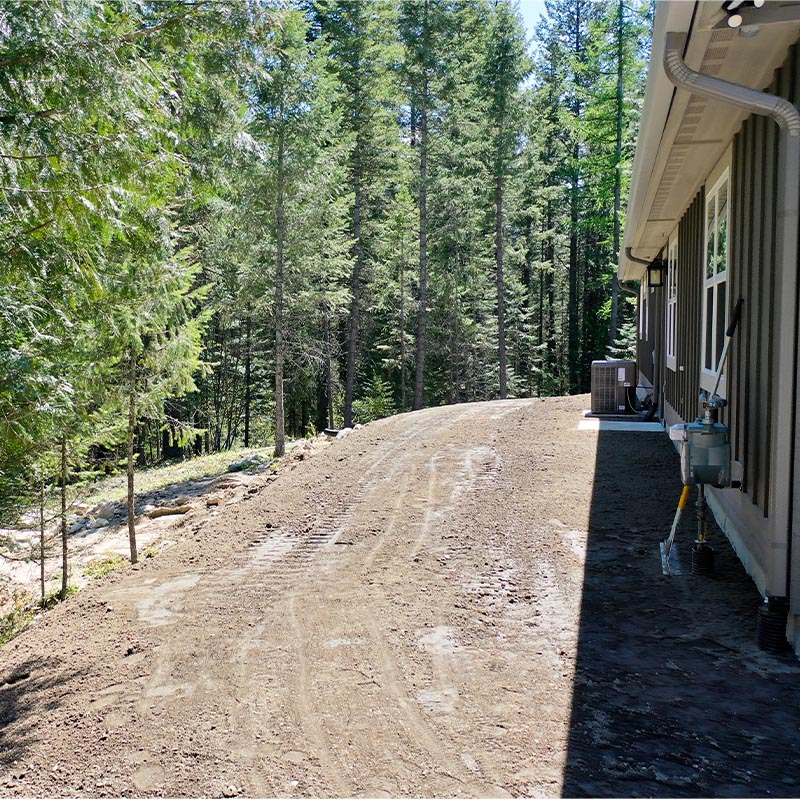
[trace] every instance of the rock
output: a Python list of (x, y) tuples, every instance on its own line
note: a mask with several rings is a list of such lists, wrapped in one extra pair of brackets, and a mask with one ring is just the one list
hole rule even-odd
[(70, 534), (74, 534), (81, 530), (90, 520), (84, 518), (78, 520), (69, 527), (68, 532)]
[(218, 506), (221, 500), (217, 497), (208, 497), (206, 500), (206, 506), (209, 507)]
[(109, 521), (113, 519), (116, 513), (116, 503), (106, 502), (101, 504), (94, 510), (94, 516), (97, 518), (103, 518)]
[(336, 434), (336, 440), (345, 438), (352, 433), (353, 429), (348, 427), (342, 429)]
[(238, 790), (236, 786), (231, 784), (224, 787), (223, 792), (223, 797), (229, 798), (234, 797), (238, 795)]
[(153, 511), (158, 507), (152, 504), (148, 504), (143, 507), (142, 513), (147, 514), (148, 514)]
[(103, 517), (99, 517), (92, 521), (91, 526), (92, 529), (97, 529), (105, 527), (110, 524), (109, 520)]

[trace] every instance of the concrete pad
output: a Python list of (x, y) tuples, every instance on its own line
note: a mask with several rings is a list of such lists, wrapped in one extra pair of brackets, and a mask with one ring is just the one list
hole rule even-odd
[(643, 432), (653, 433), (654, 432), (663, 433), (665, 430), (661, 424), (656, 422), (652, 422), (608, 420), (594, 418), (580, 420), (577, 427), (578, 430), (604, 431), (620, 431)]

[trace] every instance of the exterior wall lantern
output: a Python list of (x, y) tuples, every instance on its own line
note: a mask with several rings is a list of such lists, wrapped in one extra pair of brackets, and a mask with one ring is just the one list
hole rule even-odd
[(648, 282), (648, 286), (651, 288), (660, 288), (664, 286), (664, 281), (665, 265), (663, 261), (659, 259), (650, 263), (647, 268)]
[(761, 9), (765, 4), (765, 0), (724, 0), (722, 7), (727, 15), (727, 23), (728, 27), (736, 29), (742, 26), (744, 19), (741, 11), (750, 8)]

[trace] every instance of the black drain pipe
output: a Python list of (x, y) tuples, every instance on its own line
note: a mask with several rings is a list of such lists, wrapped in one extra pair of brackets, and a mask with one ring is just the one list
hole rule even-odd
[[(779, 425), (774, 425), (771, 444), (774, 457), (773, 478), (775, 485), (770, 494), (774, 505), (770, 512), (773, 540), (767, 572), (767, 598), (763, 615), (768, 618), (763, 646), (774, 650), (775, 629), (780, 628), (785, 633), (790, 597), (794, 471), (795, 467), (794, 446), (797, 429), (797, 401), (795, 375), (798, 349), (797, 309), (798, 207), (800, 203), (800, 112), (789, 100), (697, 72), (688, 67), (683, 58), (687, 34), (671, 32), (666, 35), (663, 65), (667, 76), (674, 85), (696, 95), (738, 107), (750, 113), (771, 117), (781, 128), (777, 195), (779, 199), (776, 238), (778, 249), (778, 275), (779, 319), (784, 325), (778, 338), (776, 366), (778, 377), (775, 403), (780, 407), (788, 401), (790, 430), (788, 437)], [(760, 641), (762, 612), (759, 616)]]
[[(653, 395), (654, 401), (645, 421), (651, 421), (660, 409), (663, 418), (664, 400), (664, 386), (663, 373), (661, 359), (662, 355), (655, 346), (654, 349), (653, 379)], [(649, 267), (655, 259), (646, 260), (633, 255), (631, 247), (625, 247), (625, 256), (631, 261)], [(631, 294), (639, 295), (639, 292), (631, 291)], [(642, 281), (646, 281), (646, 274)], [(649, 283), (644, 284), (649, 287)], [(621, 286), (623, 282), (619, 282)]]

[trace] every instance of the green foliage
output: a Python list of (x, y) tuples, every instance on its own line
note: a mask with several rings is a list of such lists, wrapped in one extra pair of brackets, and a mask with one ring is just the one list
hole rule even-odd
[[(122, 569), (130, 562), (119, 554), (111, 554), (103, 558), (93, 560), (84, 570), (84, 575), (93, 579), (98, 580), (115, 571)], [(147, 558), (146, 550), (142, 555)]]
[(393, 388), (390, 382), (382, 378), (375, 372), (366, 383), (363, 396), (355, 401), (353, 405), (354, 421), (364, 424), (371, 421), (393, 415), (396, 411), (393, 400)]
[(29, 626), (35, 614), (35, 602), (29, 594), (22, 592), (15, 592), (12, 597), (12, 606), (10, 610), (0, 617), (0, 646), (4, 645), (23, 631)]
[[(55, 485), (62, 441), (73, 472), (87, 474), (123, 460), (131, 405), (137, 466), (256, 443), (271, 447), (280, 414), (291, 437), (357, 417), (364, 421), (411, 407), (418, 362), (427, 404), (497, 398), (503, 378), (512, 396), (584, 390), (590, 362), (607, 352), (615, 255), (615, 187), (626, 190), (642, 95), (650, 5), (612, 0), (550, 0), (529, 54), (519, 16), (511, 0), (418, 1), (330, 0), (276, 5), (228, 0), (211, 3), (63, 0), (22, 3), (0, 2), (5, 28), (0, 64), (0, 453), (0, 519), (8, 519), (44, 485)], [(629, 335), (633, 310), (620, 302), (621, 340)], [(422, 287), (423, 227), (427, 276)]]

